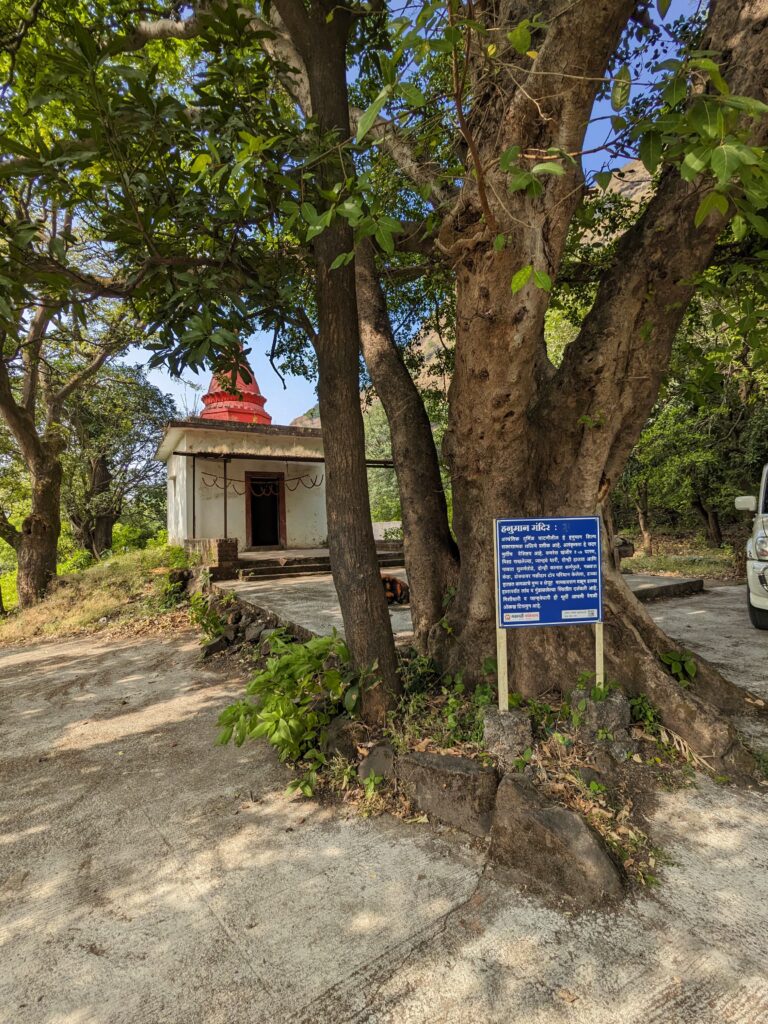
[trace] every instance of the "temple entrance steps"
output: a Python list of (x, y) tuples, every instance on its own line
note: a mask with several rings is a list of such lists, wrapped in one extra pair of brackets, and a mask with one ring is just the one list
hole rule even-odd
[[(286, 550), (242, 552), (239, 560), (237, 575), (241, 580), (258, 579), (265, 580), (286, 577), (307, 576), (331, 573), (331, 564), (328, 549), (315, 549), (309, 550), (295, 549)], [(380, 569), (396, 568), (404, 566), (404, 558), (402, 546), (388, 545), (386, 549), (378, 548), (378, 561)]]

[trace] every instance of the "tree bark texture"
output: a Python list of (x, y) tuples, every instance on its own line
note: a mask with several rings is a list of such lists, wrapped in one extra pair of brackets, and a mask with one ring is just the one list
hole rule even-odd
[(405, 562), (411, 594), (411, 609), (415, 645), (425, 652), (430, 627), (442, 617), (447, 594), (456, 581), (458, 569), (458, 550), (449, 527), (445, 495), (431, 424), (417, 387), (403, 361), (393, 335), (385, 297), (376, 269), (372, 244), (367, 240), (357, 246), (355, 265), (362, 351), (374, 386), (387, 416), (400, 498), (403, 529)]
[[(354, 248), (353, 232), (346, 222), (338, 218), (313, 241), (319, 331), (316, 346), (319, 373), (318, 396), (324, 435), (329, 552), (347, 640), (354, 663), (361, 671), (373, 670), (377, 683), (363, 689), (362, 714), (371, 723), (382, 724), (400, 686), (388, 607), (380, 575), (371, 519), (367, 482), (364, 429), (359, 390), (359, 363), (360, 341), (354, 265), (330, 269), (337, 256)], [(315, 4), (308, 13), (298, 0), (279, 0), (276, 5), (307, 68), (312, 109), (322, 134), (343, 139), (349, 138), (350, 128), (346, 75), (346, 45), (350, 22), (348, 12)], [(329, 187), (350, 171), (340, 154), (327, 160), (323, 172)]]
[[(448, 614), (449, 630), (434, 626), (429, 644), (446, 667), (464, 668), (477, 678), (483, 658), (494, 653), (493, 518), (505, 516), (590, 515), (602, 509), (655, 403), (674, 339), (698, 276), (707, 266), (726, 218), (712, 215), (697, 229), (693, 217), (703, 194), (701, 184), (683, 182), (675, 168), (667, 170), (646, 210), (618, 243), (615, 260), (601, 280), (593, 306), (558, 369), (547, 358), (543, 327), (548, 295), (531, 281), (510, 297), (512, 275), (527, 263), (556, 277), (568, 228), (580, 196), (580, 170), (546, 180), (540, 197), (506, 196), (504, 180), (494, 178), (492, 155), (510, 145), (578, 151), (594, 97), (594, 79), (602, 76), (634, 3), (557, 6), (523, 89), (510, 84), (506, 104), (493, 116), (503, 90), (489, 81), (485, 108), (481, 104), (486, 73), (481, 58), (474, 61), (477, 97), (470, 123), (477, 126), (493, 217), (508, 239), (504, 251), (494, 251), (476, 186), (467, 178), (461, 198), (442, 225), (439, 242), (456, 267), (457, 304), (455, 370), (449, 393), (450, 414), (444, 449), (452, 473), (455, 530), (461, 555), (457, 594)], [(606, 558), (609, 627), (606, 632), (608, 664), (626, 688), (662, 695), (657, 652), (671, 647), (613, 575), (611, 560)], [(587, 631), (564, 627), (559, 630), (513, 630), (509, 636), (511, 686), (529, 696), (568, 687), (593, 661)], [(768, 79), (765, 41), (768, 0), (737, 4), (713, 3), (707, 45), (727, 56), (724, 70), (734, 92), (760, 97)], [(703, 743), (715, 758), (730, 758), (735, 745), (731, 732), (701, 734), (689, 695), (664, 687), (664, 719), (695, 747)], [(562, 71), (577, 78), (572, 87), (559, 76)]]
[(60, 505), (62, 470), (59, 457), (56, 453), (48, 459), (38, 462), (31, 470), (31, 513), (23, 520), (16, 547), (18, 573), (17, 584), (19, 604), (21, 608), (31, 606), (43, 598), (51, 581), (56, 574), (57, 549), (60, 532)]

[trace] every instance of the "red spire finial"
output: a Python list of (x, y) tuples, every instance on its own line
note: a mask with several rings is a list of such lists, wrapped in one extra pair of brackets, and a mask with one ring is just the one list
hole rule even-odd
[(273, 418), (265, 411), (265, 402), (249, 364), (243, 355), (251, 377), (250, 383), (246, 381), (238, 371), (234, 391), (228, 390), (229, 380), (216, 374), (212, 376), (207, 394), (202, 399), (204, 408), (201, 414), (201, 419), (245, 423), (270, 425)]

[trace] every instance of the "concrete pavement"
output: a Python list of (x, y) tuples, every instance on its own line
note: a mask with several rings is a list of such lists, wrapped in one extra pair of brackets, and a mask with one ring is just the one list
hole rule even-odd
[[(768, 806), (762, 792), (742, 792), (700, 779), (696, 788), (663, 794), (648, 828), (672, 862), (662, 870), (663, 884), (608, 913), (565, 914), (484, 871), (482, 849), (449, 832), (383, 818), (365, 820), (282, 794), (289, 775), (264, 743), (224, 749), (213, 746), (217, 711), (242, 691), (242, 678), (202, 664), (192, 635), (122, 640), (84, 639), (0, 651), (0, 1023), (10, 1024), (478, 1024), (768, 1024)], [(740, 680), (743, 643), (729, 644), (742, 594), (725, 592), (721, 605), (686, 613), (689, 601), (677, 602), (670, 629), (695, 623), (696, 638), (719, 632), (729, 672)], [(768, 633), (749, 638), (767, 655)]]

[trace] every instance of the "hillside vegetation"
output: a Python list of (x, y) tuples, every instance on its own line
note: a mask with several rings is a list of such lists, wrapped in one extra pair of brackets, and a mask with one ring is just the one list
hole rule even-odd
[(163, 617), (175, 612), (176, 602), (173, 590), (169, 585), (168, 570), (175, 568), (185, 568), (187, 564), (185, 552), (179, 548), (165, 546), (133, 551), (104, 559), (85, 569), (57, 577), (48, 596), (38, 604), (23, 611), (12, 612), (0, 620), (0, 646), (24, 643), (34, 639), (57, 637), (104, 630), (153, 628)]

